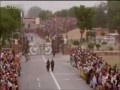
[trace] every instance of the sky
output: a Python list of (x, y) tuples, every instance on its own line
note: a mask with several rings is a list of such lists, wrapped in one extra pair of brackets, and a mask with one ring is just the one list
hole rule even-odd
[(24, 9), (25, 13), (26, 14), (29, 9), (33, 6), (37, 6), (45, 10), (51, 10), (52, 12), (56, 12), (56, 11), (64, 9), (68, 9), (74, 6), (84, 5), (88, 7), (95, 6), (99, 4), (100, 4), (101, 1), (1, 1), (1, 6), (11, 5), (15, 5), (23, 9)]

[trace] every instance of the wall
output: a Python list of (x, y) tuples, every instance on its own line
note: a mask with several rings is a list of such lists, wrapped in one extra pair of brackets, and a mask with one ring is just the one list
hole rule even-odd
[[(99, 51), (95, 52), (95, 53), (100, 56), (106, 55), (107, 56), (108, 55), (109, 57), (109, 55), (113, 56), (120, 55), (120, 51), (103, 51), (105, 52), (101, 51)], [(64, 55), (70, 55), (72, 48), (67, 47), (66, 45), (64, 48)]]

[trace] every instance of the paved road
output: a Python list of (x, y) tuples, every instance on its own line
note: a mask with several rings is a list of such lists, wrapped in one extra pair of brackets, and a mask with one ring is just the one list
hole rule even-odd
[[(70, 64), (69, 60), (69, 56), (64, 56), (60, 54), (57, 54), (55, 58), (54, 57), (55, 63), (55, 68), (54, 72), (47, 72), (46, 67), (45, 68), (46, 63), (45, 63), (48, 58), (51, 60), (52, 59), (52, 55), (36, 55), (30, 56), (31, 60), (27, 62), (26, 63), (23, 59), (21, 62), (22, 69), (21, 72), (21, 77), (19, 79), (19, 84), (20, 90), (93, 90), (79, 77), (79, 74), (76, 68), (73, 68)], [(35, 40), (38, 41), (43, 42), (43, 40), (38, 37), (39, 36), (33, 35)], [(29, 39), (29, 37), (31, 35), (27, 35)]]

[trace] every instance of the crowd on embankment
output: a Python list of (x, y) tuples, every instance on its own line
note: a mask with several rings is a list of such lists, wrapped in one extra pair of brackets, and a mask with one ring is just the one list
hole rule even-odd
[(120, 71), (117, 67), (116, 65), (113, 67), (103, 60), (102, 57), (100, 57), (94, 53), (93, 53), (90, 51), (86, 49), (76, 48), (78, 49), (75, 49), (73, 50), (71, 56), (72, 54), (73, 58), (77, 64), (78, 69), (80, 73), (80, 75), (86, 82), (86, 83), (90, 85), (90, 87), (94, 88), (94, 90), (120, 90)]
[(18, 77), (20, 74), (20, 59), (18, 54), (16, 54), (14, 50), (8, 49), (10, 50), (2, 50), (0, 54), (1, 55), (0, 58), (0, 90), (19, 90), (18, 87)]

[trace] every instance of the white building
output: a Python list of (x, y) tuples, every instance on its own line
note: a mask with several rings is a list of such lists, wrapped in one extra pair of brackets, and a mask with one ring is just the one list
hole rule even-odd
[(109, 33), (107, 36), (116, 38), (120, 35), (118, 33)]
[(116, 39), (114, 38), (116, 37), (107, 36), (103, 36), (105, 37), (96, 37), (96, 43), (108, 42), (106, 43), (109, 44), (113, 44), (111, 45), (115, 44)]

